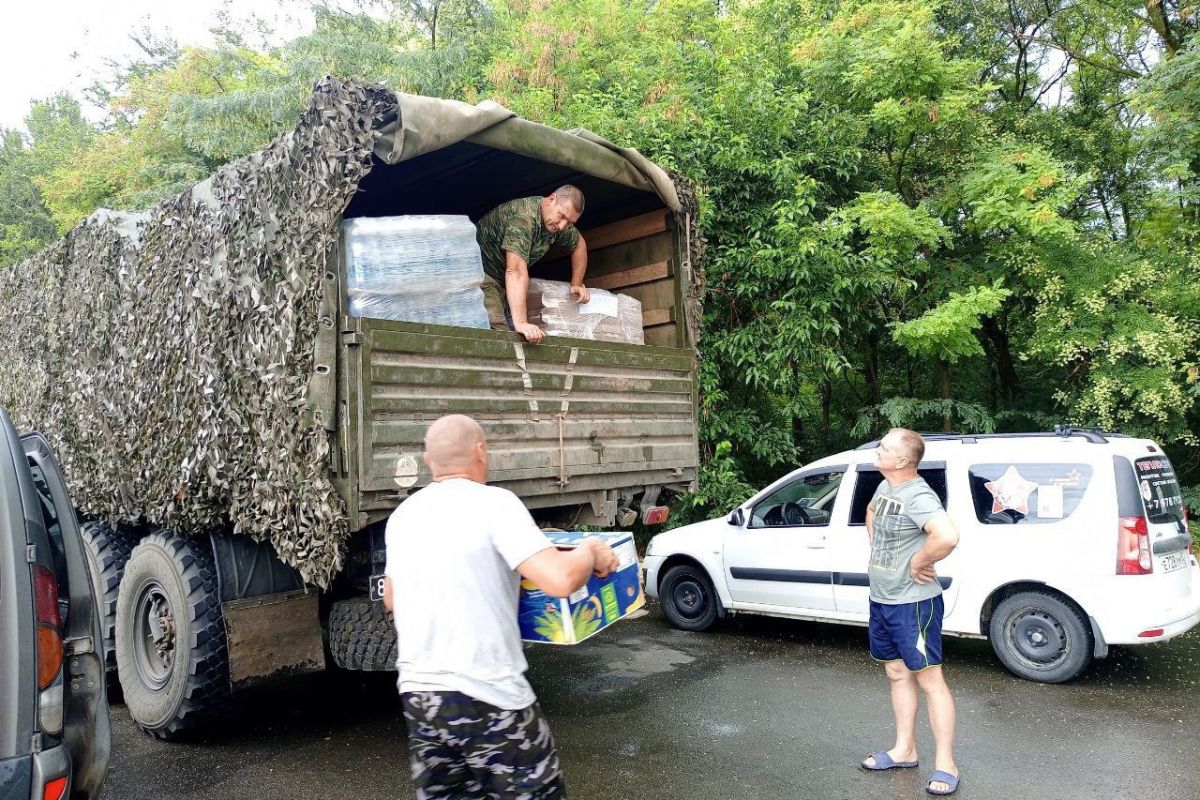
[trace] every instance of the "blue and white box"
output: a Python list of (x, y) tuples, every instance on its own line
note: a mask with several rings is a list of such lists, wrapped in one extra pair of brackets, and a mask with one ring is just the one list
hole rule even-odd
[(576, 644), (592, 636), (645, 605), (645, 598), (641, 583), (638, 558), (632, 532), (591, 533), (571, 532), (546, 532), (547, 537), (561, 549), (573, 548), (586, 538), (600, 538), (611, 546), (618, 557), (618, 568), (603, 579), (592, 576), (584, 586), (567, 598), (554, 598), (544, 593), (527, 580), (522, 579), (518, 613), (521, 638), (527, 642), (557, 644)]

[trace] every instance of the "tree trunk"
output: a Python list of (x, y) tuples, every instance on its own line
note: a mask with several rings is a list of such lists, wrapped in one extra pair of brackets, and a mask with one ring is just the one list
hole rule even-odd
[(828, 439), (830, 428), (830, 416), (832, 397), (832, 388), (830, 378), (826, 377), (822, 382), (820, 387), (821, 397), (822, 431), (824, 438)]
[[(950, 400), (950, 376), (949, 365), (947, 361), (943, 359), (938, 359), (938, 369), (940, 378), (941, 390), (941, 396), (943, 400)], [(943, 431), (947, 433), (952, 432), (952, 419), (948, 412), (943, 419)]]
[(866, 346), (867, 351), (863, 366), (863, 372), (867, 387), (867, 404), (873, 406), (881, 404), (881, 389), (879, 381), (878, 356), (878, 343), (875, 333), (867, 335)]
[(994, 318), (986, 317), (982, 319), (982, 330), (994, 349), (996, 356), (996, 366), (998, 373), (1002, 398), (1010, 406), (1022, 395), (1022, 388), (1015, 367), (1015, 361), (1012, 355), (1009, 338), (1006, 329), (1000, 326)]

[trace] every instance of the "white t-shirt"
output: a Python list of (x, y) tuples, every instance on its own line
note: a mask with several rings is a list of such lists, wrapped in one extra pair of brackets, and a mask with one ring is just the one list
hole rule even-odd
[(514, 493), (458, 477), (428, 485), (403, 502), (386, 523), (386, 575), (391, 579), (398, 648), (398, 691), (459, 691), (488, 704), (511, 710), (526, 708), (537, 699), (524, 675), (527, 666), (520, 638), (517, 617), (520, 575), (514, 569), (531, 556), (552, 545)]

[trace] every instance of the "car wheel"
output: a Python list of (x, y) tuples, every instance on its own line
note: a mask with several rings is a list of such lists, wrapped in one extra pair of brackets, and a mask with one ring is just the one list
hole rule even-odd
[(1055, 594), (1039, 591), (1025, 591), (1008, 596), (997, 607), (990, 621), (989, 634), (992, 647), (1003, 664), (1018, 677), (1045, 683), (1059, 683), (1068, 681), (1079, 675), (1092, 660), (1093, 644), (1090, 628), (1084, 615), (1074, 604)]
[(125, 566), (138, 539), (136, 534), (113, 528), (103, 521), (89, 521), (82, 524), (80, 529), (96, 599), (103, 633), (103, 648), (102, 657), (110, 698), (120, 690), (118, 681), (115, 642), (116, 611), (119, 587)]
[(660, 586), (660, 601), (665, 614), (672, 625), (683, 630), (702, 631), (712, 626), (718, 617), (718, 600), (711, 581), (701, 567), (683, 564), (672, 567), (663, 576)]
[(230, 692), (226, 634), (221, 613), (213, 555), (206, 542), (194, 542), (162, 530), (147, 537), (135, 547), (125, 567), (118, 596), (115, 638), (119, 679), (130, 715), (143, 730), (159, 738), (171, 739), (210, 720), (221, 711)]

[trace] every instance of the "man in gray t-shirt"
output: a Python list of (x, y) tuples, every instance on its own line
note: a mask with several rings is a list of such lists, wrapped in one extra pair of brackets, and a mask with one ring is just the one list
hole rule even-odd
[(880, 483), (869, 505), (873, 513), (871, 557), (868, 570), (871, 600), (881, 603), (893, 604), (910, 603), (933, 598), (941, 594), (940, 582), (934, 581), (919, 583), (910, 573), (909, 566), (912, 559), (927, 542), (925, 527), (931, 520), (946, 515), (942, 503), (923, 478), (914, 477), (895, 487), (887, 479)]
[(936, 746), (935, 768), (926, 787), (930, 794), (947, 795), (956, 792), (960, 777), (952, 755), (955, 720), (954, 703), (942, 674), (941, 624), (944, 610), (935, 564), (951, 553), (958, 541), (958, 531), (931, 487), (917, 474), (925, 443), (918, 433), (905, 429), (893, 429), (882, 439), (876, 453), (876, 463), (883, 478), (867, 508), (866, 525), (872, 548), (868, 570), (870, 589), (869, 641), (872, 658), (884, 662), (890, 686), (897, 733), (894, 748), (868, 756), (860, 765), (866, 770), (879, 771), (918, 766), (915, 731), (920, 689), (925, 695)]

